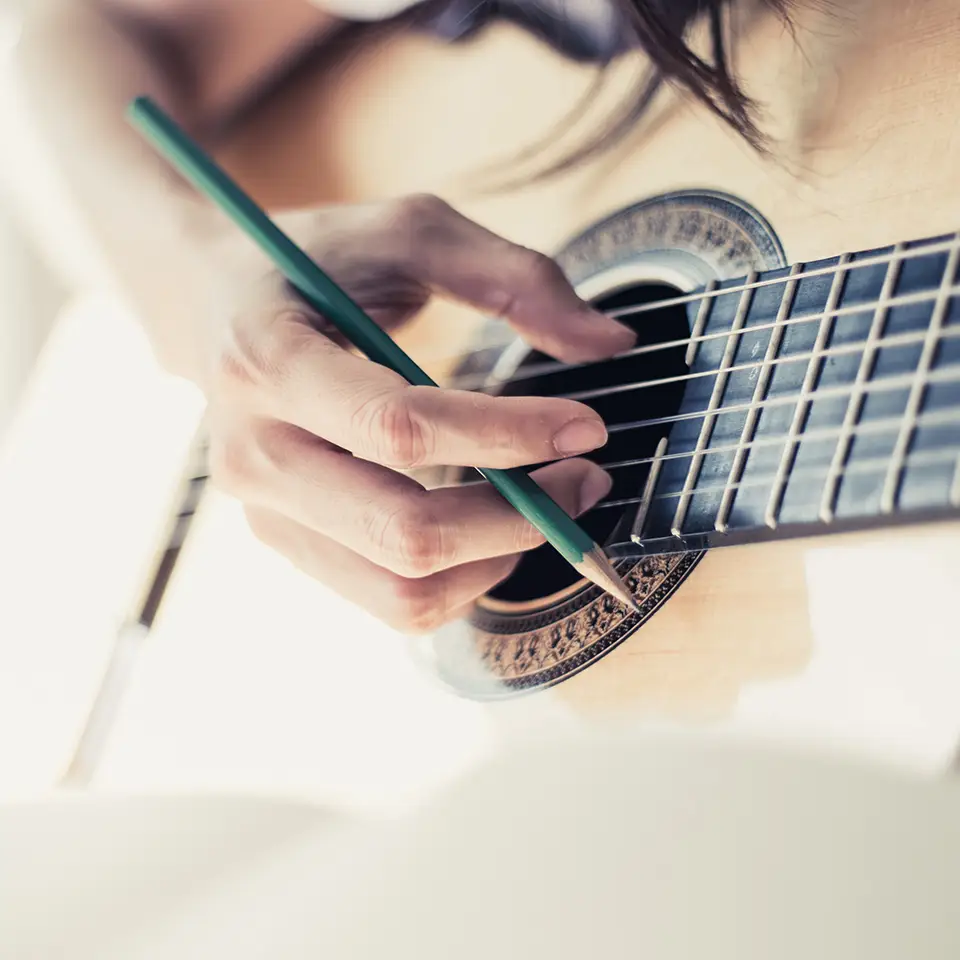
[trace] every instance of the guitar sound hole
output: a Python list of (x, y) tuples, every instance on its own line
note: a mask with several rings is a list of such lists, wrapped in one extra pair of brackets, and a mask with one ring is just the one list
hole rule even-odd
[[(500, 393), (509, 396), (532, 395), (553, 396), (677, 376), (687, 373), (685, 344), (594, 364), (577, 369), (548, 373), (507, 384)], [(526, 553), (512, 576), (489, 593), (499, 601), (522, 603), (540, 599), (577, 584), (579, 576), (552, 547), (545, 546)], [(602, 416), (608, 426), (670, 416), (679, 410), (684, 388), (683, 381), (614, 393), (584, 401)], [(620, 318), (638, 333), (638, 346), (684, 340), (690, 333), (685, 305), (676, 305)], [(602, 466), (651, 457), (670, 426), (654, 426), (612, 432), (607, 446), (588, 457)], [(644, 284), (623, 289), (594, 301), (598, 308), (608, 310), (648, 304), (675, 297), (681, 292), (666, 284)], [(580, 522), (598, 544), (605, 544), (621, 522), (629, 522), (637, 507), (599, 507), (580, 517)], [(648, 463), (612, 468), (614, 487), (606, 499), (612, 501), (640, 497), (649, 469)], [(518, 369), (518, 374), (531, 365), (551, 361), (539, 352), (530, 352)]]

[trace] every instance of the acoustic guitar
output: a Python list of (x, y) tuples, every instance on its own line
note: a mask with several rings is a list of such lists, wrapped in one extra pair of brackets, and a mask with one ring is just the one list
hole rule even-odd
[[(767, 677), (802, 676), (815, 651), (852, 633), (926, 648), (949, 646), (958, 635), (952, 598), (960, 571), (960, 74), (960, 20), (952, 0), (914, 4), (879, 0), (828, 10), (797, 5), (791, 29), (770, 15), (746, 24), (736, 46), (737, 71), (761, 107), (770, 153), (757, 153), (706, 109), (666, 90), (631, 136), (562, 175), (501, 190), (479, 188), (490, 169), (534, 172), (571, 147), (632, 90), (646, 66), (638, 55), (619, 59), (589, 108), (567, 126), (572, 109), (595, 85), (595, 69), (565, 61), (519, 28), (499, 24), (457, 47), (417, 32), (367, 32), (364, 41), (305, 69), (252, 116), (220, 152), (222, 160), (259, 200), (274, 211), (330, 202), (356, 202), (428, 190), (508, 238), (554, 254), (582, 296), (633, 326), (640, 336), (635, 350), (607, 362), (570, 366), (531, 351), (502, 324), (448, 303), (433, 303), (407, 334), (404, 347), (445, 384), (506, 394), (541, 394), (581, 399), (605, 417), (611, 440), (595, 457), (614, 475), (614, 490), (583, 521), (609, 549), (643, 610), (637, 616), (571, 573), (546, 547), (528, 554), (512, 577), (479, 601), (471, 618), (411, 644), (412, 654), (446, 686), (464, 697), (498, 702), (550, 692), (585, 718), (649, 712), (716, 717), (730, 712), (744, 683)], [(509, 161), (532, 144), (538, 148), (514, 169)], [(471, 477), (451, 472), (433, 479), (456, 483)]]

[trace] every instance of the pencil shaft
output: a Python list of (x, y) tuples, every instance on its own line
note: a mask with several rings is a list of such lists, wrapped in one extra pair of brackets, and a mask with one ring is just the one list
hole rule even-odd
[[(130, 120), (177, 168), (200, 192), (214, 201), (268, 256), (309, 305), (340, 330), (345, 337), (372, 360), (395, 371), (413, 385), (438, 387), (437, 383), (424, 371), (299, 247), (285, 234), (255, 202), (162, 111), (147, 98), (138, 98), (130, 108)], [(592, 539), (524, 470), (479, 469), (480, 473), (575, 567), (597, 546)]]

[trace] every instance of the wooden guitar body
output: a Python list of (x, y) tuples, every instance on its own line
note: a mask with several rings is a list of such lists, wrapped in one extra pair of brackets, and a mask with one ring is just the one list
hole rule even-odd
[[(565, 62), (515, 28), (496, 27), (464, 47), (410, 34), (388, 37), (315, 70), (265, 107), (222, 155), (260, 200), (277, 210), (320, 202), (356, 202), (422, 191), (439, 194), (466, 214), (511, 239), (557, 255), (584, 296), (609, 305), (625, 294), (675, 296), (713, 282), (956, 231), (960, 224), (960, 23), (952, 0), (913, 5), (879, 0), (828, 13), (796, 10), (794, 35), (774, 18), (761, 18), (746, 31), (737, 48), (737, 68), (762, 108), (761, 123), (772, 139), (770, 156), (759, 156), (706, 110), (666, 94), (632, 137), (558, 178), (503, 192), (477, 191), (478, 175), (555, 131), (593, 81), (594, 70)], [(960, 523), (923, 523), (621, 560), (645, 612), (639, 619), (581, 584), (559, 583), (528, 568), (528, 584), (481, 602), (476, 619), (413, 644), (414, 653), (460, 693), (489, 699), (545, 689), (584, 717), (616, 712), (726, 718), (737, 713), (739, 699), (760, 679), (792, 677), (802, 684), (822, 651), (850, 650), (850, 691), (857, 691), (855, 651), (883, 651), (889, 643), (914, 644), (920, 658), (958, 636), (951, 601), (960, 573)], [(523, 359), (504, 327), (447, 303), (436, 303), (409, 332), (406, 346), (417, 359), (448, 381), (469, 374), (476, 381)], [(589, 115), (595, 121), (628, 90), (640, 63), (625, 57)], [(590, 123), (553, 139), (530, 170), (547, 162), (590, 130)]]

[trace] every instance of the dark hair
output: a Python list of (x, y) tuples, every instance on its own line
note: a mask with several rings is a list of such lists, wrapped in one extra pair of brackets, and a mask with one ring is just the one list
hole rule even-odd
[[(400, 29), (428, 29), (455, 43), (468, 40), (496, 18), (516, 21), (569, 58), (596, 63), (600, 68), (593, 86), (557, 128), (489, 172), (497, 180), (496, 190), (519, 186), (558, 174), (602, 153), (636, 128), (662, 87), (671, 86), (687, 92), (709, 108), (757, 150), (764, 151), (766, 142), (757, 120), (757, 107), (744, 93), (731, 66), (730, 52), (740, 27), (749, 25), (751, 15), (766, 12), (781, 16), (786, 24), (790, 0), (593, 0), (611, 15), (605, 34), (579, 29), (568, 12), (567, 0), (424, 0), (385, 22), (343, 23), (333, 39), (319, 44), (300, 66), (301, 70), (336, 51), (345, 52)], [(606, 70), (623, 51), (642, 50), (648, 61), (635, 90), (601, 126), (555, 162), (544, 162), (545, 151), (555, 145), (585, 113), (606, 80)], [(691, 44), (691, 34), (697, 25), (705, 28), (706, 51), (697, 52)], [(524, 161), (534, 163), (533, 171), (523, 172)]]
[[(731, 70), (727, 43), (733, 31), (725, 14), (732, 5), (732, 0), (619, 0), (626, 13), (637, 42), (651, 61), (654, 70), (650, 83), (657, 86), (665, 82), (682, 86), (731, 126), (754, 146), (759, 148), (763, 141), (754, 118), (755, 105), (744, 93)], [(687, 42), (687, 33), (698, 19), (705, 19), (708, 28), (710, 52), (708, 60), (694, 52)], [(761, 0), (761, 5), (781, 15), (785, 14), (786, 0)], [(628, 123), (638, 119), (646, 104), (642, 102), (627, 113)]]
[[(495, 18), (516, 20), (566, 55), (582, 60), (593, 60), (604, 68), (626, 49), (641, 49), (651, 65), (640, 79), (634, 95), (609, 117), (601, 128), (560, 159), (536, 172), (533, 179), (542, 179), (568, 169), (602, 152), (635, 128), (662, 87), (669, 85), (685, 90), (719, 116), (756, 149), (764, 150), (765, 141), (757, 122), (755, 104), (746, 96), (731, 68), (729, 47), (736, 33), (728, 13), (743, 0), (610, 0), (615, 38), (595, 38), (592, 50), (589, 39), (563, 29), (564, 3), (552, 5), (560, 10), (551, 17), (536, 0), (426, 0), (412, 12), (413, 19), (456, 40), (465, 40)], [(785, 18), (788, 0), (750, 0), (751, 12), (770, 11)], [(560, 131), (555, 131), (539, 143), (530, 146), (510, 163), (537, 158)], [(564, 130), (582, 114), (603, 82), (603, 69), (585, 101), (564, 121)], [(694, 26), (703, 24), (708, 50), (698, 54), (689, 43)]]

